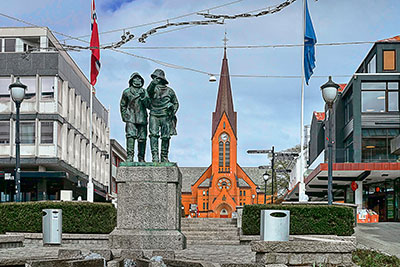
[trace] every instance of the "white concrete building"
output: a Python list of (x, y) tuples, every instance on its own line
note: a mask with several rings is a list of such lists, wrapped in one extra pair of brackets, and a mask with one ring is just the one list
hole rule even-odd
[(95, 200), (103, 200), (106, 196), (110, 181), (110, 162), (109, 157), (110, 147), (108, 110), (103, 106), (97, 98), (93, 97), (93, 149), (89, 152), (90, 92), (90, 83), (83, 73), (69, 55), (64, 51), (48, 28), (28, 27), (21, 28), (0, 28), (0, 195), (0, 201), (12, 201), (14, 197), (14, 180), (8, 180), (10, 172), (13, 176), (15, 165), (15, 105), (10, 96), (8, 86), (15, 81), (16, 76), (21, 77), (21, 82), (28, 86), (26, 98), (22, 103), (21, 108), (21, 177), (23, 200), (60, 199), (59, 190), (72, 190), (75, 200), (79, 196), (86, 200), (86, 185), (88, 181), (89, 167), (89, 153), (92, 153), (92, 174), (95, 187)]

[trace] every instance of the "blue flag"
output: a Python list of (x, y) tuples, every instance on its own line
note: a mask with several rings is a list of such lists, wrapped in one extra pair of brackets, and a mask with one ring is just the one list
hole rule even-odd
[(305, 80), (307, 85), (315, 67), (315, 45), (317, 41), (315, 33), (309, 13), (308, 9), (307, 0), (305, 0), (306, 2), (305, 7), (306, 5), (305, 16), (305, 26), (304, 47), (304, 66)]

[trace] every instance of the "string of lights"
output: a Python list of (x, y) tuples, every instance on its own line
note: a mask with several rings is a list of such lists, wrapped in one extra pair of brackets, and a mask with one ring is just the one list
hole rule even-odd
[[(206, 17), (204, 18), (215, 19), (233, 19), (242, 18), (257, 17), (275, 13), (279, 12), (296, 1), (297, 0), (286, 0), (286, 1), (280, 4), (273, 6), (261, 9), (235, 15), (218, 15), (200, 12), (196, 14)], [(254, 12), (260, 11), (258, 10), (262, 10), (262, 11), (255, 14), (251, 14)]]
[[(99, 35), (108, 34), (112, 33), (117, 32), (125, 31), (137, 28), (139, 28), (152, 25), (157, 24), (163, 23), (167, 21), (171, 21), (198, 14), (200, 12), (204, 12), (212, 10), (217, 9), (231, 5), (244, 1), (245, 0), (238, 0), (230, 2), (224, 4), (212, 7), (181, 15), (178, 16), (165, 19), (151, 22), (122, 28), (115, 29), (107, 31), (100, 32)], [(68, 38), (66, 39), (60, 40), (61, 42), (69, 40), (76, 38), (84, 38), (89, 37), (92, 35), (88, 34), (72, 38)]]

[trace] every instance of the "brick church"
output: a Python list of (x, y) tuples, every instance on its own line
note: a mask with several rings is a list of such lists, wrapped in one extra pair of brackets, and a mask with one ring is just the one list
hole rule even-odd
[(185, 216), (191, 215), (192, 216), (214, 218), (230, 218), (235, 211), (237, 206), (241, 206), (253, 204), (264, 203), (264, 193), (257, 193), (257, 187), (263, 182), (262, 175), (265, 172), (255, 167), (242, 168), (237, 162), (237, 114), (234, 109), (229, 73), (227, 56), (225, 47), (223, 58), (217, 99), (215, 111), (212, 115), (212, 160), (211, 164), (208, 168), (196, 167), (180, 167), (183, 175), (182, 202), (184, 208)]

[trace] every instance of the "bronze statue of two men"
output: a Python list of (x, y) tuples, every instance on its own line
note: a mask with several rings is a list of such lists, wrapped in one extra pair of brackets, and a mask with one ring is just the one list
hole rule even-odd
[[(134, 162), (134, 154), (135, 140), (137, 140), (138, 154), (138, 162), (145, 162), (145, 155), (147, 134), (148, 114), (147, 110), (150, 110), (149, 127), (150, 144), (153, 162), (169, 162), (168, 158), (168, 154), (171, 136), (177, 134), (176, 127), (177, 120), (176, 113), (179, 107), (178, 100), (173, 89), (167, 86), (168, 82), (165, 77), (164, 71), (160, 69), (156, 69), (151, 76), (152, 80), (147, 89), (143, 88), (144, 84), (144, 80), (138, 72), (132, 74), (129, 80), (129, 87), (123, 91), (120, 106), (120, 110), (122, 119), (126, 124), (125, 132), (126, 134), (127, 162)], [(161, 154), (159, 157), (159, 139), (161, 136)]]

